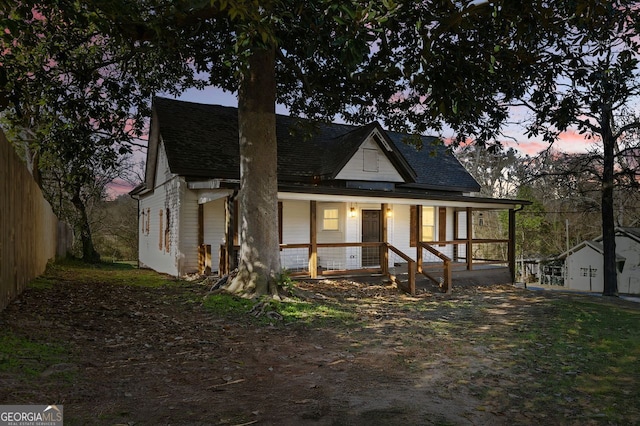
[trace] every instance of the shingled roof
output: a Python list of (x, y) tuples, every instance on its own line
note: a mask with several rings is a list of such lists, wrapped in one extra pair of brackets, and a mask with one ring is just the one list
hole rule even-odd
[[(480, 190), (479, 185), (446, 147), (438, 143), (435, 137), (420, 136), (424, 148), (420, 150), (404, 142), (407, 135), (384, 130), (377, 122), (364, 126), (357, 126), (333, 123), (315, 123), (302, 119), (277, 114), (276, 120), (278, 147), (278, 180), (284, 183), (311, 184), (321, 182), (331, 186), (331, 181), (371, 133), (376, 130), (392, 148), (391, 152), (382, 149), (407, 183), (396, 185), (397, 191), (403, 188), (463, 192), (476, 192)], [(164, 144), (171, 172), (193, 179), (239, 179), (238, 117), (236, 108), (187, 102), (157, 97), (153, 103), (154, 113), (152, 129), (156, 128)]]

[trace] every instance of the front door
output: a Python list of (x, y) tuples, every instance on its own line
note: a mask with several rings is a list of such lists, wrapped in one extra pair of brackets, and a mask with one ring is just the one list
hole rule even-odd
[[(380, 242), (380, 222), (381, 214), (380, 210), (362, 210), (362, 242)], [(377, 247), (362, 247), (362, 267), (380, 266), (380, 249)]]

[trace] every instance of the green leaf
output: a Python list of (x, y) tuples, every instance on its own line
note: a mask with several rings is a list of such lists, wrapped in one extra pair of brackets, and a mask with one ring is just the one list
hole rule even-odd
[(341, 25), (345, 25), (346, 23), (343, 19), (338, 16), (334, 16), (333, 19), (336, 22)]

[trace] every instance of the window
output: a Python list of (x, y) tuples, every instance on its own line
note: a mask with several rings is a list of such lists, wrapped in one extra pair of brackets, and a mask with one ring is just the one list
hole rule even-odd
[(421, 241), (434, 241), (435, 237), (435, 208), (431, 207), (423, 206), (422, 211), (422, 237)]
[(145, 210), (143, 209), (140, 216), (141, 229), (140, 231), (143, 236), (145, 234), (146, 224), (146, 219)]
[[(417, 239), (421, 241), (434, 241), (435, 237), (435, 207), (429, 206), (422, 206), (422, 216), (419, 224), (418, 221), (417, 206), (410, 206), (410, 246), (415, 248)], [(417, 234), (418, 228), (421, 232), (419, 237)]]
[(593, 278), (594, 277), (596, 277), (597, 271), (597, 269), (589, 267), (590, 268), (580, 268), (580, 275), (583, 277), (587, 277), (589, 276)]
[(374, 149), (363, 149), (363, 171), (372, 172), (379, 172), (378, 159), (378, 151)]
[(335, 231), (339, 230), (339, 210), (336, 208), (327, 208), (323, 210), (323, 230), (328, 231)]

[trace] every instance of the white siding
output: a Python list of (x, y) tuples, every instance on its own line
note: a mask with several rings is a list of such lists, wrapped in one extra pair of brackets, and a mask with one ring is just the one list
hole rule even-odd
[(620, 236), (616, 236), (616, 252), (625, 259), (624, 267), (622, 273), (618, 273), (618, 291), (621, 293), (640, 294), (640, 243), (626, 236), (618, 235)]
[(160, 141), (158, 147), (158, 152), (156, 169), (155, 184), (155, 188), (162, 186), (174, 176), (170, 171), (166, 154), (163, 143), (164, 142)]
[[(178, 254), (177, 242), (180, 237), (178, 232), (179, 226), (179, 207), (177, 193), (179, 178), (173, 178), (155, 189), (153, 193), (140, 198), (140, 212), (145, 214), (149, 221), (149, 233), (145, 232), (148, 227), (144, 226), (144, 232), (139, 232), (139, 260), (142, 266), (175, 276), (179, 274), (177, 258)], [(170, 215), (170, 222), (169, 251), (166, 250), (164, 231), (166, 224), (166, 213), (168, 208)], [(139, 230), (143, 231), (143, 225), (139, 223)], [(162, 234), (162, 243), (160, 240)]]
[(225, 198), (203, 204), (203, 234), (204, 244), (211, 245), (211, 268), (213, 272), (219, 270), (219, 252), (221, 244), (225, 242)]
[[(589, 246), (585, 246), (579, 250), (569, 255), (566, 260), (567, 276), (567, 288), (575, 290), (598, 292), (603, 292), (603, 255)], [(590, 276), (589, 271), (593, 271), (594, 277)], [(586, 276), (582, 276), (584, 271), (587, 271)]]
[(178, 267), (180, 275), (198, 272), (198, 197), (196, 191), (189, 190), (185, 181), (181, 177), (180, 194), (180, 240), (178, 258)]
[[(396, 182), (404, 182), (404, 180), (377, 144), (370, 138), (368, 138), (338, 174), (335, 179), (350, 180), (373, 181)], [(370, 168), (365, 160), (365, 154), (368, 159), (373, 151), (377, 152), (377, 167)]]
[[(310, 240), (310, 201), (282, 200), (282, 222), (283, 226), (282, 233), (282, 240), (283, 244), (307, 244)], [(281, 264), (282, 268), (290, 270), (306, 270), (308, 267), (309, 253), (308, 248), (291, 248), (280, 251)]]
[(404, 253), (409, 256), (414, 260), (416, 259), (416, 248), (410, 246), (410, 205), (393, 205), (393, 217), (390, 225), (393, 229), (393, 238), (390, 238), (390, 243)]
[(282, 203), (283, 219), (282, 217), (283, 228), (282, 232), (284, 244), (298, 244), (309, 243), (310, 239), (310, 203), (307, 201), (285, 200)]

